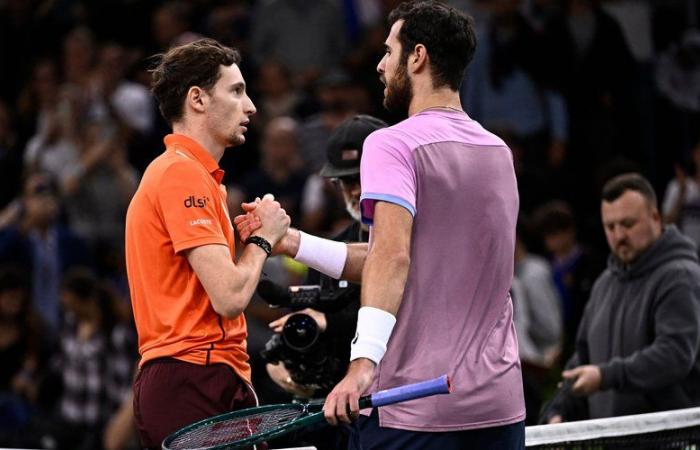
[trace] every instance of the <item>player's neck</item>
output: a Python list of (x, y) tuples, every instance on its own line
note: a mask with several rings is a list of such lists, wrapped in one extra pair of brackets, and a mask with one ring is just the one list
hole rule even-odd
[(442, 88), (440, 89), (432, 89), (428, 92), (424, 94), (419, 94), (420, 90), (416, 89), (417, 93), (414, 93), (414, 96), (409, 107), (409, 117), (424, 110), (434, 108), (432, 109), (438, 108), (447, 110), (462, 111), (462, 107), (458, 92), (447, 88)]
[(196, 124), (184, 123), (182, 122), (173, 124), (173, 132), (177, 134), (182, 134), (194, 140), (201, 145), (204, 149), (208, 151), (218, 164), (224, 153), (225, 147), (220, 144), (205, 130), (203, 126), (199, 126)]

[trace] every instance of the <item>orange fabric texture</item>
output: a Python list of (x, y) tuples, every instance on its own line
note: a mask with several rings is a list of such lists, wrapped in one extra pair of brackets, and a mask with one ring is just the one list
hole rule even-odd
[(194, 140), (182, 135), (171, 134), (165, 137), (166, 151), (155, 159), (147, 168), (128, 209), (126, 221), (126, 262), (133, 310), (139, 338), (140, 365), (155, 358), (170, 357), (197, 364), (225, 363), (232, 367), (238, 375), (249, 383), (251, 378), (246, 349), (247, 330), (244, 315), (228, 320), (215, 312), (209, 298), (183, 253), (187, 249), (209, 244), (227, 245), (233, 258), (235, 253), (233, 230), (226, 205), (226, 189), (221, 183), (224, 173), (210, 154)]

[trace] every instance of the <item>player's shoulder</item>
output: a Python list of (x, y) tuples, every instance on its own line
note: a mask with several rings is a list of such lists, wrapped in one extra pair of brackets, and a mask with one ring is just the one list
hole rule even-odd
[(389, 147), (410, 149), (413, 140), (411, 134), (407, 133), (403, 125), (404, 121), (389, 127), (378, 129), (373, 132), (365, 139), (364, 150), (371, 149), (377, 147), (381, 147), (385, 148)]
[(153, 160), (144, 172), (139, 188), (152, 195), (157, 195), (156, 193), (162, 192), (163, 188), (168, 186), (185, 185), (194, 186), (206, 183), (207, 172), (198, 162), (190, 158), (185, 154), (179, 154), (173, 151), (166, 151)]

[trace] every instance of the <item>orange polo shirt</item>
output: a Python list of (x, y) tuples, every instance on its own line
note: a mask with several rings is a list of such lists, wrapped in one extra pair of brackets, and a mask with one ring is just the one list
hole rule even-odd
[(197, 364), (225, 363), (232, 367), (239, 376), (250, 383), (250, 369), (246, 347), (247, 332), (245, 319), (242, 314), (232, 319), (226, 319), (215, 312), (208, 296), (184, 254), (184, 250), (208, 244), (228, 245), (232, 260), (235, 254), (233, 229), (226, 204), (226, 189), (221, 183), (224, 173), (210, 154), (198, 143), (187, 136), (172, 134), (165, 137), (166, 150), (149, 165), (129, 206), (126, 221), (126, 264), (133, 310), (139, 340), (140, 364), (159, 357), (170, 357)]

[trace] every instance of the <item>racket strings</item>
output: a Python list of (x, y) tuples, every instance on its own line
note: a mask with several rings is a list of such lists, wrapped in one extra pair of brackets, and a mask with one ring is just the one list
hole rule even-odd
[(186, 450), (205, 449), (228, 444), (276, 429), (304, 415), (304, 410), (297, 408), (284, 408), (251, 415), (243, 417), (238, 417), (198, 427), (175, 438), (169, 445), (170, 450)]

